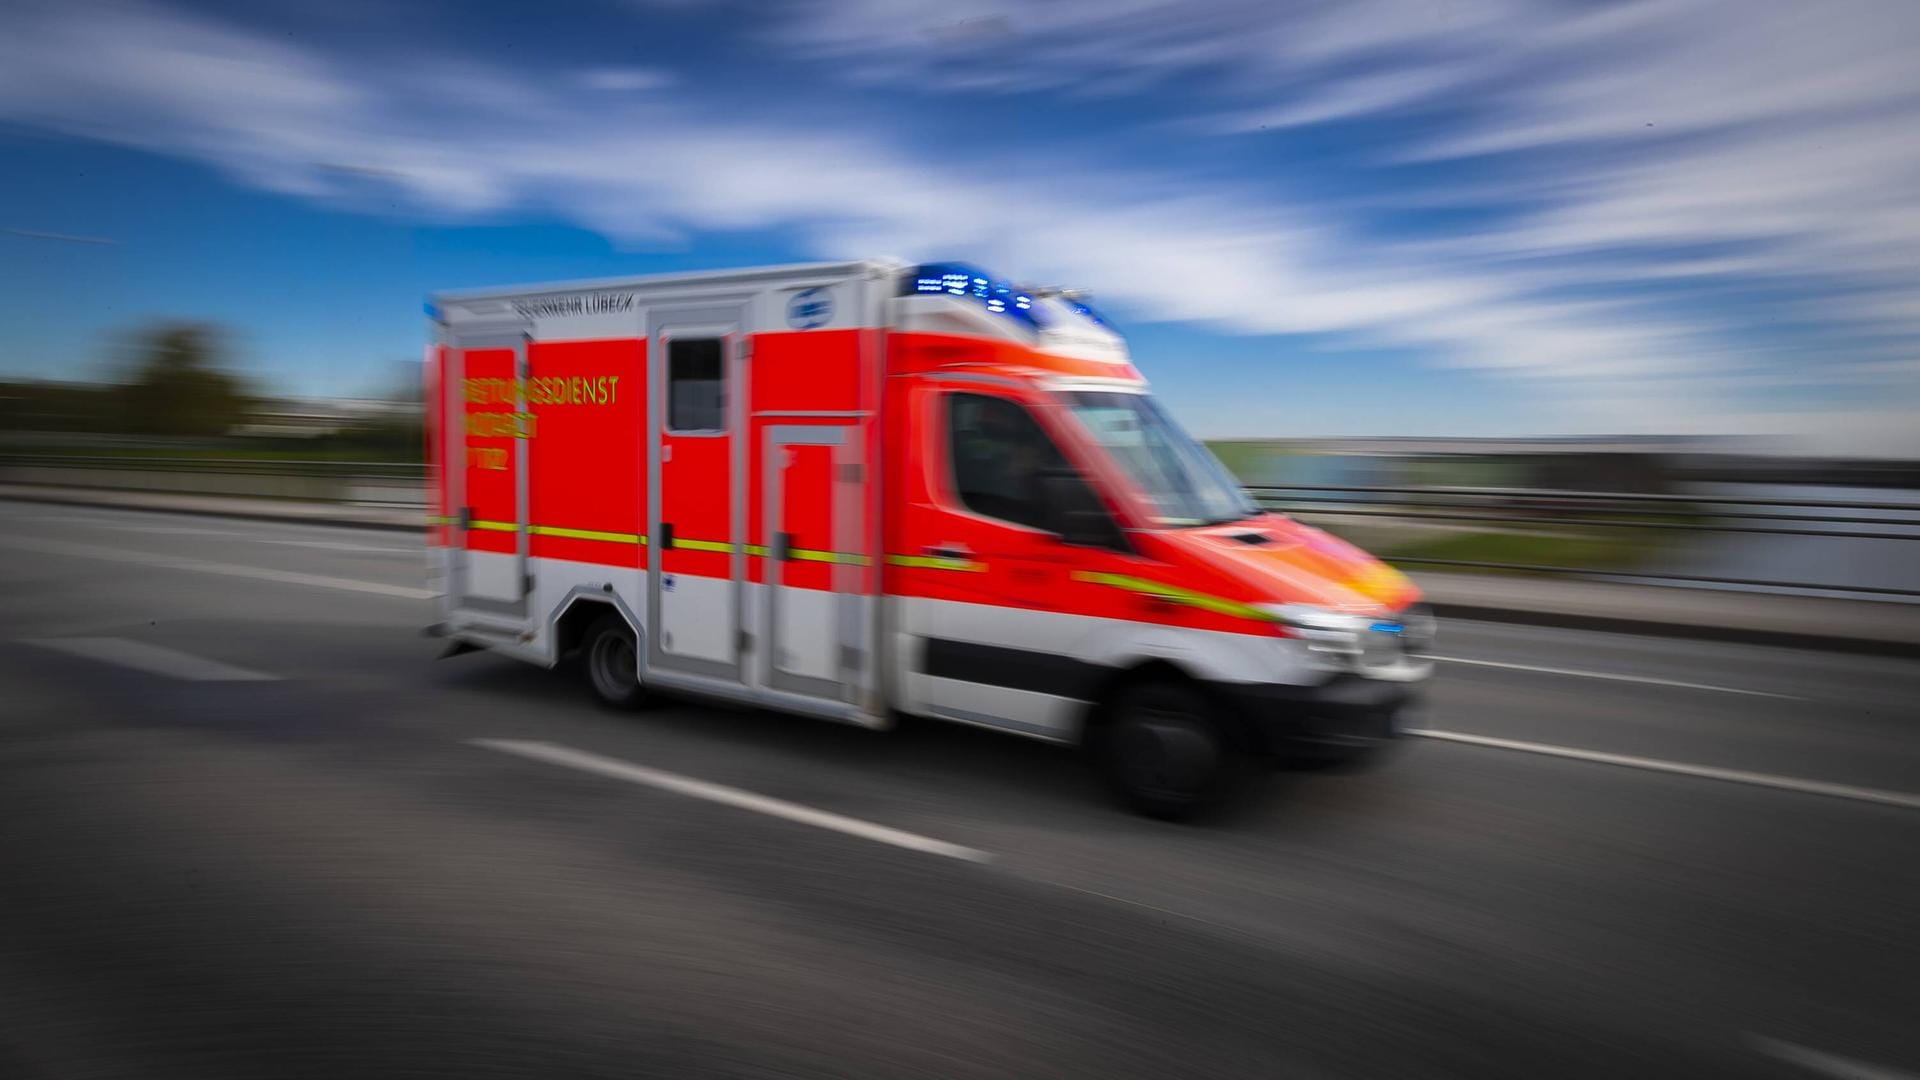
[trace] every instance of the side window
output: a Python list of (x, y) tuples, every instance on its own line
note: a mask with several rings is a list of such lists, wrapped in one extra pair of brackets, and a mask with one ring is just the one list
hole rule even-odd
[(667, 428), (674, 432), (717, 432), (726, 430), (726, 395), (722, 340), (717, 338), (670, 338), (668, 342), (668, 358)]
[(1048, 472), (1067, 467), (1067, 461), (1027, 409), (1009, 399), (958, 392), (949, 396), (948, 417), (949, 450), (954, 491), (963, 505), (974, 513), (1034, 528), (1046, 528), (1047, 517), (1043, 499), (1043, 478)]

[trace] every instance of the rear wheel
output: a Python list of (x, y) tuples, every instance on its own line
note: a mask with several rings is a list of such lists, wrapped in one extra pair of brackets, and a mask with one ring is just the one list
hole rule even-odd
[(618, 614), (608, 613), (594, 622), (585, 634), (583, 648), (583, 667), (589, 685), (600, 700), (615, 707), (632, 708), (642, 704), (646, 695), (638, 675), (638, 652), (634, 632)]
[(1095, 748), (1099, 767), (1108, 785), (1124, 803), (1141, 814), (1165, 820), (1182, 820), (1225, 803), (1242, 788), (1250, 766), (1244, 753), (1218, 722), (1207, 698), (1195, 685), (1167, 680), (1134, 683), (1120, 688), (1111, 703)]

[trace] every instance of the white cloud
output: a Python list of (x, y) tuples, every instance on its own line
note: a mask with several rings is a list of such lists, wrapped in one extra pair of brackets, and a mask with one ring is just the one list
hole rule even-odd
[[(1832, 382), (1885, 382), (1920, 339), (1920, 284), (1910, 272), (1920, 248), (1920, 151), (1909, 131), (1920, 87), (1891, 57), (1912, 44), (1904, 16), (1877, 28), (1867, 14), (1802, 51), (1788, 32), (1817, 37), (1793, 14), (1742, 4), (1756, 24), (1729, 46), (1698, 40), (1713, 23), (1706, 0), (1597, 8), (1578, 18), (1519, 2), (1223, 3), (1177, 18), (1151, 0), (1024, 5), (992, 0), (942, 9), (946, 24), (993, 28), (959, 33), (880, 14), (880, 0), (836, 2), (782, 29), (789, 42), (853, 79), (910, 79), (946, 71), (941, 87), (991, 91), (1099, 84), (1111, 93), (1177, 74), (1214, 72), (1232, 96), (1270, 95), (1267, 127), (1382, 115), (1444, 95), (1472, 118), (1434, 129), (1427, 157), (1501, 150), (1530, 164), (1446, 191), (1451, 198), (1533, 206), (1494, 225), (1414, 243), (1365, 238), (1337, 198), (1282, 206), (1267, 194), (1087, 161), (932, 158), (906, 152), (868, 129), (759, 124), (643, 93), (666, 78), (649, 68), (590, 68), (547, 81), (466, 60), (331, 55), (138, 0), (21, 8), (0, 45), (0, 118), (203, 160), (261, 187), (312, 197), (350, 200), (370, 185), (396, 189), (435, 213), (466, 214), (537, 205), (629, 242), (659, 243), (697, 231), (797, 227), (821, 255), (969, 256), (1042, 280), (1085, 282), (1147, 318), (1197, 321), (1245, 334), (1324, 334), (1567, 388), (1564, 415), (1514, 418), (1515, 427), (1699, 430), (1737, 426), (1787, 358), (1751, 344), (1738, 312), (1681, 313), (1634, 298), (1577, 298), (1613, 287), (1767, 278), (1808, 283), (1805, 311), (1880, 339), (1870, 368), (1831, 364)], [(1633, 126), (1658, 105), (1657, 137)]]
[(1223, 134), (1239, 134), (1280, 129), (1378, 114), (1434, 102), (1441, 92), (1454, 87), (1470, 75), (1468, 69), (1436, 66), (1422, 69), (1384, 71), (1341, 80), (1314, 89), (1281, 105), (1242, 111), (1217, 118), (1205, 127)]
[(591, 68), (578, 73), (576, 80), (581, 86), (591, 89), (612, 92), (636, 92), (660, 89), (673, 84), (674, 80), (669, 73), (658, 69), (629, 67)]

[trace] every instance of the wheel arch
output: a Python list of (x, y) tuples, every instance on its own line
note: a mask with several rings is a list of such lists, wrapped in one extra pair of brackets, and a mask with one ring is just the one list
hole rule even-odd
[(1098, 733), (1110, 718), (1112, 706), (1123, 690), (1138, 683), (1157, 681), (1173, 681), (1193, 686), (1207, 697), (1218, 715), (1225, 717), (1224, 704), (1207, 682), (1188, 665), (1164, 656), (1148, 656), (1137, 658), (1125, 664), (1114, 666), (1088, 688), (1089, 699), (1081, 714), (1077, 740), (1083, 745), (1091, 745)]
[(587, 629), (609, 612), (617, 614), (634, 633), (641, 664), (645, 666), (645, 630), (640, 621), (622, 598), (607, 589), (579, 586), (569, 592), (555, 608), (549, 619), (549, 636), (552, 643), (552, 654), (556, 663), (581, 647)]

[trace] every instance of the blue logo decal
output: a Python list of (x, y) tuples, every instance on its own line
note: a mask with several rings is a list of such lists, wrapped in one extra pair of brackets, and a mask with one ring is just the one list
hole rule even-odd
[(833, 301), (830, 291), (825, 288), (813, 288), (798, 292), (791, 297), (787, 306), (787, 321), (791, 327), (803, 330), (814, 329), (829, 324), (833, 315)]

